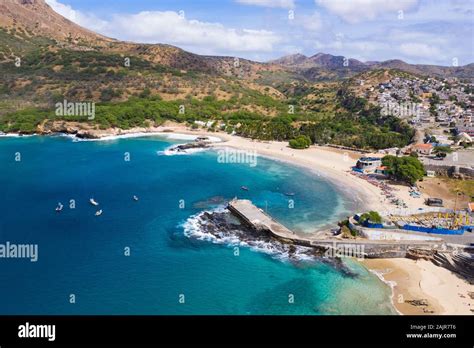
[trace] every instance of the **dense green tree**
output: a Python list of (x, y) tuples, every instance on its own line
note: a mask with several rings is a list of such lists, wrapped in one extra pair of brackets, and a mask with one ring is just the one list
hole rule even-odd
[(443, 153), (447, 154), (448, 153), (452, 153), (453, 150), (448, 146), (436, 146), (433, 151), (435, 153)]
[[(266, 94), (272, 90), (267, 88), (265, 93), (246, 87), (230, 79), (220, 82), (219, 88), (233, 96), (225, 100), (216, 98), (214, 84), (201, 101), (196, 97), (201, 94), (195, 90), (182, 100), (164, 101), (154, 91), (178, 93), (182, 80), (192, 85), (192, 81), (202, 78), (209, 82), (208, 74), (188, 69), (187, 73), (141, 59), (137, 56), (131, 57), (132, 64), (125, 69), (123, 55), (93, 51), (71, 51), (63, 48), (53, 53), (45, 48), (25, 54), (24, 64), (20, 70), (10, 63), (0, 63), (3, 75), (0, 85), (0, 95), (16, 93), (11, 91), (16, 81), (28, 76), (33, 82), (20, 91), (25, 94), (35, 90), (42, 81), (62, 83), (45, 95), (45, 103), (40, 105), (53, 105), (64, 98), (93, 101), (99, 90), (100, 102), (96, 106), (96, 116), (94, 120), (79, 120), (97, 125), (103, 129), (110, 127), (127, 128), (149, 124), (159, 125), (166, 120), (191, 123), (197, 121), (223, 120), (226, 132), (256, 139), (288, 141), (304, 136), (310, 140), (309, 144), (334, 144), (367, 149), (378, 149), (390, 147), (403, 147), (409, 143), (413, 135), (413, 128), (396, 117), (380, 115), (380, 109), (368, 103), (366, 99), (356, 96), (343, 83), (337, 91), (335, 87), (328, 87), (322, 90), (302, 82), (288, 83), (287, 76), (272, 86), (288, 98), (276, 98)], [(16, 109), (0, 111), (0, 130), (6, 131), (35, 132), (39, 123), (55, 114), (53, 108), (45, 111), (38, 108), (8, 113)], [(145, 81), (139, 79), (132, 89), (125, 82), (135, 81), (138, 76), (145, 77)], [(0, 32), (0, 47), (9, 39)], [(171, 85), (158, 82), (166, 74)], [(128, 95), (128, 101), (118, 100), (124, 94)], [(297, 142), (298, 146), (307, 146), (308, 142)], [(135, 86), (149, 86), (136, 91)], [(317, 95), (317, 98), (307, 98), (310, 94)], [(270, 77), (275, 78), (278, 73), (272, 73)], [(133, 90), (135, 97), (129, 97)], [(180, 112), (183, 105), (186, 112)], [(51, 43), (45, 42), (45, 47)], [(294, 113), (289, 114), (290, 108)]]
[(419, 159), (411, 156), (399, 157), (388, 155), (390, 156), (385, 156), (382, 160), (382, 164), (388, 167), (389, 174), (397, 180), (403, 181), (413, 185), (419, 180), (423, 178), (425, 172), (423, 164), (419, 160)]
[(373, 223), (382, 223), (382, 218), (378, 212), (374, 211), (363, 213), (358, 221), (362, 224), (366, 221), (369, 221)]
[(311, 144), (311, 140), (308, 136), (302, 135), (301, 135), (293, 139), (292, 138), (289, 142), (289, 146), (292, 148), (297, 149), (304, 149), (308, 148)]

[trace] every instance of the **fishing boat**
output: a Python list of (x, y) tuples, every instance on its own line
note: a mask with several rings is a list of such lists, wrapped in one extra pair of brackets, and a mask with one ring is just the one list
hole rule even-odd
[(241, 186), (241, 189), (245, 191), (249, 191), (249, 188), (245, 186)]
[(133, 199), (134, 201), (138, 201), (140, 199), (135, 195), (134, 194)]
[(59, 202), (57, 207), (55, 209), (56, 212), (61, 212), (63, 210), (63, 206), (62, 203)]
[(99, 216), (102, 215), (103, 211), (102, 209), (100, 210), (98, 210), (95, 214), (95, 216)]
[(291, 196), (289, 197), (295, 196), (295, 193), (291, 192), (288, 192), (284, 194), (287, 196)]
[(100, 204), (97, 202), (92, 198), (91, 197), (89, 201), (92, 205), (97, 206)]

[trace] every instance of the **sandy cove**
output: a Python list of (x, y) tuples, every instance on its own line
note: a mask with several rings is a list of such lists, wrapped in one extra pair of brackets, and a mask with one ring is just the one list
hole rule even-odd
[[(385, 197), (379, 188), (362, 179), (350, 174), (350, 169), (363, 154), (357, 152), (337, 149), (328, 147), (314, 146), (304, 150), (289, 149), (287, 142), (267, 141), (269, 142), (257, 141), (220, 132), (207, 132), (201, 129), (193, 130), (181, 124), (167, 122), (164, 126), (149, 128), (135, 128), (127, 130), (114, 129), (87, 131), (92, 138), (100, 138), (133, 135), (159, 134), (168, 132), (201, 136), (219, 137), (223, 141), (210, 145), (217, 148), (227, 147), (247, 151), (256, 151), (257, 155), (278, 160), (309, 169), (316, 174), (327, 178), (343, 191), (350, 192), (361, 203), (355, 208), (360, 211), (372, 209), (379, 210), (396, 208)], [(451, 272), (435, 265), (428, 261), (420, 260), (416, 261), (408, 259), (367, 259), (362, 262), (366, 267), (392, 286), (393, 292), (393, 304), (400, 314), (474, 314), (474, 302), (470, 296), (474, 296), (474, 287)], [(409, 209), (417, 209), (423, 206), (424, 197), (416, 199), (411, 197), (407, 186), (394, 185), (394, 195), (405, 202)], [(414, 300), (424, 300), (428, 305), (416, 306), (407, 302)]]
[[(257, 155), (271, 158), (309, 169), (318, 175), (322, 175), (330, 180), (341, 190), (350, 193), (358, 203), (356, 207), (358, 211), (392, 209), (396, 207), (382, 194), (381, 189), (360, 178), (350, 174), (350, 169), (363, 154), (358, 152), (320, 146), (312, 146), (308, 149), (303, 150), (291, 149), (286, 142), (270, 141), (264, 142), (227, 134), (223, 132), (208, 132), (202, 129), (193, 130), (184, 124), (167, 121), (162, 126), (154, 127), (137, 127), (125, 130), (113, 128), (103, 130), (95, 129), (82, 123), (76, 122), (55, 121), (49, 129), (44, 129), (43, 125), (39, 129), (39, 134), (52, 134), (56, 132), (73, 134), (81, 138), (89, 139), (112, 138), (119, 136), (148, 135), (169, 132), (217, 137), (224, 141), (211, 146), (218, 147), (224, 146), (247, 151), (256, 151)], [(394, 195), (399, 199), (405, 202), (408, 208), (415, 210), (423, 206), (425, 195), (418, 198), (411, 197), (409, 193), (409, 187), (401, 185), (392, 185)]]
[[(448, 270), (437, 266), (428, 261), (422, 260), (399, 259), (368, 259), (363, 261), (364, 266), (376, 274), (385, 282), (391, 285), (393, 293), (393, 304), (399, 313), (409, 315), (434, 314), (474, 314), (474, 286)], [(183, 127), (166, 127), (175, 132), (205, 136), (216, 136), (222, 139), (224, 143), (216, 143), (212, 145), (217, 148), (225, 146), (241, 150), (254, 151), (259, 155), (301, 166), (326, 177), (345, 191), (351, 190), (357, 194), (361, 203), (361, 209), (374, 209), (380, 211), (382, 207), (394, 208), (382, 194), (381, 190), (364, 180), (349, 174), (350, 168), (362, 154), (333, 148), (314, 146), (308, 149), (302, 150), (291, 149), (286, 142), (262, 142), (221, 133), (212, 133), (190, 130)], [(424, 198), (415, 199), (410, 196), (408, 187), (396, 185), (394, 194), (405, 202), (410, 209), (417, 209), (423, 206)], [(417, 306), (408, 302), (414, 300), (425, 300), (428, 306)]]
[[(364, 265), (375, 273), (383, 280), (391, 285), (393, 289), (393, 296), (392, 301), (395, 307), (400, 313), (408, 315), (438, 314), (455, 315), (474, 315), (474, 287), (448, 270), (437, 266), (429, 261), (423, 260), (413, 260), (405, 258), (395, 258), (393, 259), (367, 259), (362, 262)], [(416, 305), (407, 301), (415, 301), (423, 301), (425, 305)]]
[[(312, 146), (308, 149), (303, 150), (293, 149), (289, 147), (287, 142), (271, 141), (259, 141), (219, 132), (207, 132), (203, 130), (192, 130), (183, 125), (174, 124), (169, 126), (157, 127), (156, 131), (172, 131), (178, 133), (217, 137), (221, 138), (224, 142), (211, 144), (216, 148), (227, 147), (247, 151), (255, 151), (257, 155), (285, 162), (305, 168), (330, 180), (342, 191), (351, 193), (360, 204), (357, 208), (358, 211), (391, 209), (396, 208), (383, 194), (381, 189), (362, 179), (350, 174), (351, 168), (363, 154), (356, 152), (321, 146)], [(394, 189), (394, 195), (405, 202), (409, 209), (417, 209), (423, 206), (424, 197), (414, 198), (409, 195), (409, 186), (397, 185), (391, 185)]]

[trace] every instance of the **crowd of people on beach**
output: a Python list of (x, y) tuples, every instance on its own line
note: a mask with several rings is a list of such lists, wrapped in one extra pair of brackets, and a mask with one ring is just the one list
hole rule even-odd
[(401, 199), (396, 197), (394, 192), (399, 190), (389, 185), (382, 179), (377, 178), (376, 175), (366, 174), (361, 173), (354, 171), (350, 171), (351, 174), (355, 176), (368, 182), (374, 186), (379, 188), (382, 192), (386, 199), (391, 203), (399, 207), (406, 208), (408, 207), (405, 202)]

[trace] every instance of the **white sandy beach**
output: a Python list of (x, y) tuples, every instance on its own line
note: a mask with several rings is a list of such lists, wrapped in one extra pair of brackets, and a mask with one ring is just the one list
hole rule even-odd
[[(434, 314), (461, 315), (474, 315), (474, 299), (470, 297), (474, 295), (474, 286), (459, 277), (448, 270), (437, 266), (429, 261), (423, 260), (413, 260), (405, 258), (395, 258), (391, 259), (370, 259), (362, 261), (364, 265), (375, 272), (387, 282), (392, 283), (393, 289), (393, 304), (398, 311), (403, 314), (413, 315)], [(415, 300), (423, 300), (427, 305), (416, 306), (412, 303), (405, 301), (412, 301)]]
[[(202, 135), (221, 138), (224, 142), (212, 144), (216, 147), (224, 146), (247, 151), (256, 151), (257, 155), (283, 161), (309, 169), (319, 175), (326, 177), (336, 184), (338, 188), (346, 192), (350, 192), (360, 204), (359, 211), (370, 210), (376, 210), (381, 211), (396, 208), (382, 193), (381, 189), (360, 178), (350, 174), (351, 168), (363, 154), (351, 151), (319, 146), (312, 146), (308, 149), (300, 150), (289, 148), (287, 142), (271, 141), (267, 142), (257, 141), (224, 133), (209, 133), (202, 130), (191, 130), (183, 125), (171, 125), (157, 128), (158, 131), (170, 131), (187, 134)], [(396, 185), (394, 195), (405, 202), (409, 209), (417, 209), (423, 206), (424, 197), (414, 198), (409, 195), (409, 186)]]
[[(362, 179), (350, 174), (352, 165), (354, 166), (358, 158), (365, 154), (358, 152), (319, 146), (312, 146), (308, 149), (303, 150), (291, 149), (286, 142), (271, 141), (265, 142), (231, 135), (221, 132), (208, 132), (202, 129), (193, 130), (185, 125), (168, 121), (163, 126), (146, 128), (138, 127), (125, 130), (114, 128), (104, 130), (86, 129), (84, 130), (99, 139), (80, 139), (84, 141), (110, 140), (122, 138), (157, 135), (172, 137), (180, 136), (184, 140), (190, 140), (182, 137), (182, 135), (207, 136), (214, 142), (213, 146), (218, 147), (224, 146), (241, 150), (256, 152), (258, 156), (262, 156), (304, 167), (331, 180), (340, 189), (350, 194), (361, 205), (357, 207), (357, 211), (372, 210), (384, 211), (396, 207), (382, 193), (381, 189)], [(409, 187), (401, 185), (392, 186), (394, 195), (405, 203), (409, 209), (415, 210), (423, 206), (424, 196), (417, 198), (410, 197)], [(56, 129), (75, 129), (80, 132), (84, 131), (82, 123), (65, 122), (56, 124)], [(223, 142), (215, 142), (219, 137)]]
[[(191, 139), (180, 135), (207, 136), (213, 140), (212, 146), (217, 148), (228, 147), (248, 151), (256, 151), (257, 155), (279, 160), (309, 169), (316, 174), (326, 177), (344, 191), (349, 192), (360, 202), (359, 212), (371, 209), (379, 211), (395, 208), (382, 193), (381, 189), (362, 179), (350, 174), (350, 169), (363, 154), (355, 152), (326, 147), (314, 146), (304, 150), (289, 149), (287, 142), (262, 142), (223, 133), (206, 132), (204, 129), (192, 130), (183, 125), (169, 122), (163, 126), (150, 129), (137, 128), (124, 131), (108, 130), (99, 135), (103, 140), (124, 137), (151, 135), (164, 135), (178, 139)], [(386, 282), (393, 285), (393, 302), (396, 309), (403, 314), (473, 314), (474, 302), (470, 295), (474, 296), (474, 287), (448, 270), (437, 266), (428, 261), (420, 260), (416, 261), (408, 259), (371, 259), (362, 261), (366, 267), (374, 272)], [(411, 197), (407, 186), (397, 185), (392, 185), (396, 197), (404, 201), (410, 209), (415, 210), (423, 206), (424, 197), (416, 199)], [(428, 305), (416, 306), (404, 300), (425, 300)], [(217, 137), (223, 141), (217, 142)]]
[[(410, 259), (372, 259), (364, 261), (364, 265), (379, 275), (385, 281), (393, 284), (393, 303), (398, 312), (402, 314), (474, 314), (474, 301), (470, 296), (474, 296), (474, 287), (448, 270), (437, 266), (428, 261), (422, 260), (415, 261)], [(220, 137), (224, 143), (214, 143), (215, 148), (225, 146), (242, 150), (256, 151), (259, 155), (283, 161), (307, 168), (328, 178), (344, 190), (350, 190), (357, 195), (361, 203), (361, 210), (372, 209), (380, 211), (384, 209), (394, 209), (394, 205), (390, 204), (379, 189), (366, 181), (350, 174), (350, 168), (362, 154), (348, 151), (324, 147), (313, 146), (305, 150), (298, 150), (289, 148), (286, 142), (261, 142), (221, 133), (207, 133), (202, 131), (191, 131), (181, 126), (176, 127), (165, 127), (176, 132)], [(423, 198), (412, 198), (409, 194), (409, 187), (397, 185), (394, 194), (405, 202), (409, 209), (417, 209), (423, 206)], [(429, 306), (415, 306), (404, 300), (426, 300)]]

